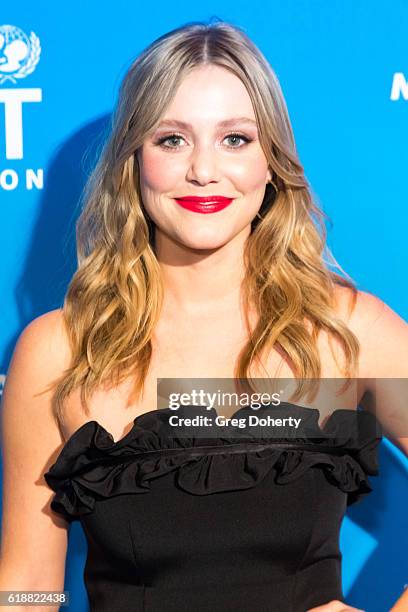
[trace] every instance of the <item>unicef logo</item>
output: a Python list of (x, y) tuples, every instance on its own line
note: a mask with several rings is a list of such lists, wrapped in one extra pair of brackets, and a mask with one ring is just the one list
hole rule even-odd
[(29, 38), (22, 29), (10, 25), (2, 25), (0, 28), (0, 84), (2, 84), (7, 80), (11, 80), (14, 84), (19, 79), (24, 78), (33, 72), (39, 61), (41, 50), (39, 38), (32, 31)]

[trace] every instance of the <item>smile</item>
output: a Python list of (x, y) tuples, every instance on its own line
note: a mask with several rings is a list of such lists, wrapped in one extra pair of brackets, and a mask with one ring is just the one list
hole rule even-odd
[(205, 197), (187, 196), (188, 197), (175, 198), (175, 201), (184, 208), (191, 211), (203, 214), (214, 213), (224, 209), (232, 203), (233, 198), (227, 198), (223, 196), (209, 196)]

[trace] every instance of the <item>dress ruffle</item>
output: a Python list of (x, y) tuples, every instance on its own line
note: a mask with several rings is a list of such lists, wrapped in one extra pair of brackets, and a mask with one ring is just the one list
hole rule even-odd
[[(347, 505), (351, 505), (372, 491), (368, 475), (379, 475), (377, 447), (382, 438), (380, 426), (375, 416), (367, 411), (338, 409), (331, 413), (323, 429), (318, 424), (319, 410), (290, 404), (291, 416), (303, 418), (301, 429), (295, 438), (289, 430), (286, 437), (275, 438), (255, 436), (233, 429), (229, 436), (212, 438), (178, 436), (168, 423), (169, 409), (152, 410), (135, 418), (131, 430), (116, 443), (111, 434), (95, 420), (86, 422), (69, 438), (52, 466), (44, 475), (46, 482), (56, 492), (50, 504), (52, 509), (70, 522), (93, 511), (96, 501), (123, 494), (149, 493), (151, 480), (176, 470), (176, 485), (190, 494), (199, 495), (246, 489), (256, 486), (274, 468), (276, 472), (275, 482), (280, 485), (292, 482), (316, 465), (323, 469), (327, 480), (347, 494)], [(239, 409), (233, 416), (238, 418), (248, 414), (252, 407)], [(191, 409), (204, 411), (203, 407), (182, 407), (178, 412), (186, 409), (191, 417)], [(218, 415), (212, 408), (206, 415)], [(266, 414), (263, 407), (262, 416)]]

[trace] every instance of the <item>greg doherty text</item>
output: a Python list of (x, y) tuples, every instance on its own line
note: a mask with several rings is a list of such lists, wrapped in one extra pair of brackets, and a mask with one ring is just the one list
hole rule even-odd
[(261, 417), (256, 415), (250, 415), (241, 418), (235, 417), (228, 417), (221, 415), (214, 417), (198, 415), (190, 418), (173, 415), (169, 419), (169, 425), (177, 427), (214, 427), (229, 427), (227, 426), (242, 428), (250, 426), (273, 427), (294, 427), (296, 430), (301, 422), (301, 418), (288, 417), (282, 418), (274, 418), (269, 415), (265, 417)]

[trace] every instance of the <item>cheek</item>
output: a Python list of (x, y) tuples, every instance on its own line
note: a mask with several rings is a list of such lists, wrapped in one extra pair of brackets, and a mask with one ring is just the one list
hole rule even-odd
[(148, 150), (142, 154), (140, 167), (141, 173), (141, 181), (142, 189), (158, 193), (162, 192), (171, 191), (177, 181), (178, 174), (177, 169), (177, 165), (174, 161), (166, 159), (166, 153), (155, 152), (154, 150)]
[(265, 187), (265, 179), (267, 168), (267, 163), (265, 159), (260, 156), (252, 156), (238, 157), (229, 165), (229, 170), (228, 172), (230, 179), (241, 192), (241, 193), (250, 195), (253, 192)]

